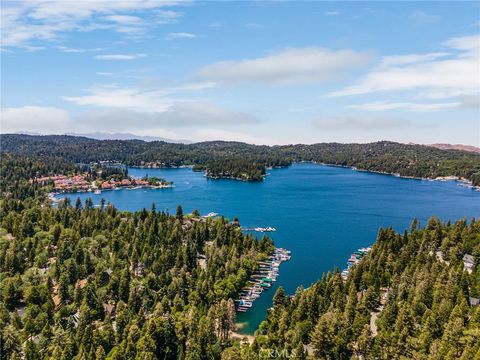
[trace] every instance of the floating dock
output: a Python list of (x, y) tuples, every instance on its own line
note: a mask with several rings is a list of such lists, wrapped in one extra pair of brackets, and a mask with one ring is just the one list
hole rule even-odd
[(341, 274), (344, 281), (346, 281), (347, 278), (351, 267), (358, 264), (363, 258), (367, 253), (371, 251), (371, 247), (366, 247), (368, 248), (361, 248), (351, 254), (350, 257), (347, 262), (347, 268), (343, 270)]
[(242, 228), (243, 231), (247, 231), (264, 232), (275, 232), (276, 230), (276, 228), (272, 227), (256, 227), (254, 228)]
[(238, 295), (238, 298), (234, 300), (237, 312), (245, 312), (252, 307), (255, 300), (261, 296), (262, 292), (268, 290), (276, 280), (279, 274), (279, 267), (282, 262), (290, 260), (291, 256), (288, 250), (281, 248), (276, 248), (271, 256), (269, 256), (267, 260), (257, 262), (258, 268), (252, 275), (249, 280), (248, 285), (241, 289)]

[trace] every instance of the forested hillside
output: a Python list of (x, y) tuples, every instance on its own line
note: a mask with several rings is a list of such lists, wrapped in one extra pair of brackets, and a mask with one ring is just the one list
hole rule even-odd
[(274, 307), (261, 325), (253, 346), (238, 346), (225, 350), (233, 359), (254, 359), (272, 349), (274, 354), (294, 354), (296, 358), (305, 359), (309, 353), (311, 358), (326, 359), (347, 359), (352, 358), (375, 359), (478, 359), (480, 355), (480, 307), (477, 302), (480, 295), (480, 267), (476, 266), (470, 274), (463, 261), (465, 254), (472, 255), (476, 264), (480, 258), (480, 222), (473, 220), (469, 223), (462, 219), (454, 224), (443, 224), (433, 217), (423, 230), (418, 228), (417, 222), (413, 223), (411, 231), (399, 234), (388, 228), (379, 231), (377, 240), (372, 250), (349, 275), (344, 283), (338, 271), (330, 273), (306, 290), (299, 289), (293, 298), (288, 297), (280, 288), (274, 298)]
[(232, 300), (255, 268), (257, 259), (263, 259), (273, 251), (272, 241), (266, 237), (259, 241), (243, 234), (238, 225), (221, 218), (214, 220), (184, 216), (180, 206), (174, 216), (157, 211), (121, 212), (109, 205), (95, 209), (91, 201), (61, 204), (58, 209), (47, 205), (43, 190), (27, 180), (32, 174), (45, 175), (59, 171), (73, 170), (72, 165), (63, 160), (2, 157), (1, 178), (3, 196), (0, 205), (0, 248), (1, 296), (0, 311), (1, 359), (219, 359), (224, 348), (231, 345), (229, 334), (233, 329), (235, 310)]
[(259, 146), (236, 142), (215, 141), (192, 144), (177, 144), (162, 142), (146, 142), (138, 140), (95, 140), (82, 137), (64, 136), (36, 136), (8, 134), (1, 136), (1, 151), (27, 155), (61, 157), (76, 163), (86, 163), (104, 160), (119, 161), (129, 165), (152, 166), (168, 166), (193, 165), (198, 169), (205, 170), (210, 177), (221, 177), (238, 178), (244, 180), (262, 180), (266, 167), (287, 166), (294, 161), (308, 161), (353, 167), (365, 170), (393, 173), (405, 176), (432, 178), (443, 176), (456, 176), (468, 179), (475, 185), (480, 185), (480, 154), (451, 150), (443, 150), (421, 145), (409, 145), (390, 142), (379, 142), (367, 144), (352, 144), (324, 143), (309, 145)]

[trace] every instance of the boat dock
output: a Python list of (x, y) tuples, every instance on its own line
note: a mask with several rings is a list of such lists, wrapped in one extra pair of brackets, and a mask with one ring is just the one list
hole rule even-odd
[(213, 218), (218, 216), (220, 214), (213, 212), (211, 212), (207, 214), (202, 216), (202, 218)]
[(366, 247), (368, 248), (361, 248), (351, 254), (350, 257), (347, 262), (347, 268), (343, 270), (341, 274), (344, 281), (346, 281), (347, 278), (351, 267), (358, 264), (362, 259), (371, 249), (371, 247)]
[(288, 250), (281, 248), (276, 248), (273, 253), (264, 261), (257, 261), (258, 268), (251, 276), (248, 283), (238, 294), (238, 298), (234, 300), (237, 312), (246, 312), (249, 308), (253, 306), (253, 302), (258, 298), (259, 298), (262, 292), (268, 290), (276, 280), (279, 274), (279, 267), (282, 262), (290, 260), (291, 256)]
[(276, 230), (276, 228), (272, 227), (256, 227), (254, 228), (242, 228), (243, 231), (247, 231), (264, 232), (275, 232)]

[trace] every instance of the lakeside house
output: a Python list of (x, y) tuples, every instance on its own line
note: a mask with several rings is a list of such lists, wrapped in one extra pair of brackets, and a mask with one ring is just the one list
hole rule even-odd
[(82, 174), (69, 177), (65, 175), (61, 174), (43, 177), (37, 177), (29, 180), (31, 184), (35, 182), (42, 185), (46, 185), (53, 182), (53, 187), (56, 192), (63, 192), (90, 191), (99, 189), (104, 190), (111, 190), (119, 188), (124, 188), (137, 186), (144, 187), (171, 187), (171, 183), (165, 181), (161, 179), (159, 180), (155, 179), (154, 181), (146, 179), (125, 178), (120, 180), (111, 179), (105, 180), (98, 179), (92, 182), (87, 173)]
[(107, 181), (103, 182), (100, 186), (102, 189), (106, 190), (114, 188), (114, 183), (108, 182), (110, 181)]
[(107, 314), (112, 318), (114, 318), (116, 314), (116, 307), (115, 303), (103, 303), (103, 307), (106, 314)]
[(88, 279), (86, 278), (84, 279), (79, 279), (76, 284), (76, 288), (77, 287), (81, 289), (83, 289), (88, 283)]
[(86, 174), (80, 175), (76, 175), (71, 177), (61, 174), (50, 176), (30, 179), (30, 183), (35, 182), (39, 184), (44, 185), (48, 184), (49, 182), (53, 182), (55, 190), (60, 191), (70, 191), (74, 189), (79, 190), (88, 190), (91, 186), (90, 182), (86, 181)]

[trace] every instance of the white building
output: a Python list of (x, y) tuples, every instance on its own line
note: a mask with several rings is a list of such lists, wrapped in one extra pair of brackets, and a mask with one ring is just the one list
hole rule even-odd
[(463, 256), (464, 268), (468, 273), (472, 273), (473, 269), (475, 265), (475, 261), (473, 256), (469, 254), (466, 254)]

